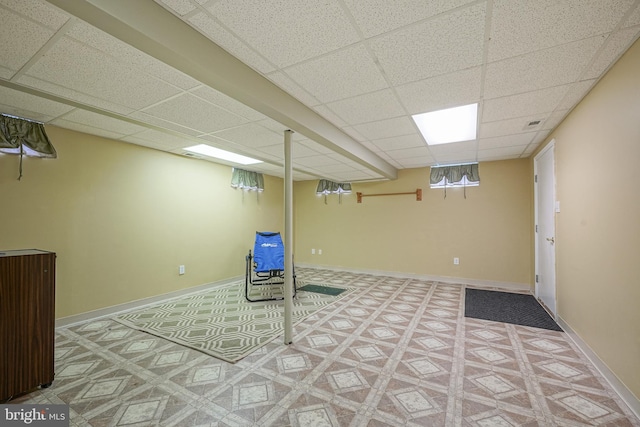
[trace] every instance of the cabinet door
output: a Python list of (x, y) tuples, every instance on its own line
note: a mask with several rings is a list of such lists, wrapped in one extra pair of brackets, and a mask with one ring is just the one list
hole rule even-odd
[(0, 346), (2, 350), (0, 354), (0, 401), (29, 391), (41, 385), (49, 385), (53, 380), (54, 359), (55, 285), (55, 253), (40, 253), (20, 256), (0, 257)]

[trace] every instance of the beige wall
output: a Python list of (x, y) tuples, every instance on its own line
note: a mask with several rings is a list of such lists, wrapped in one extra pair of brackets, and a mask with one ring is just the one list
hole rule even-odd
[[(57, 160), (24, 158), (24, 178), (18, 183), (18, 156), (0, 155), (0, 249), (38, 248), (57, 252), (57, 278), (56, 317), (60, 318), (143, 298), (158, 295), (244, 274), (244, 257), (253, 244), (255, 230), (260, 229), (282, 229), (283, 184), (279, 178), (265, 177), (265, 192), (257, 198), (255, 192), (245, 194), (230, 187), (231, 168), (54, 127), (47, 127), (47, 132), (58, 153)], [(179, 264), (186, 265), (186, 275), (178, 276)]]
[(548, 139), (555, 138), (557, 197), (561, 205), (561, 212), (556, 215), (557, 305), (558, 314), (597, 354), (636, 396), (640, 397), (640, 193), (638, 185), (640, 174), (640, 40), (617, 63)]
[[(396, 181), (369, 183), (353, 183), (353, 194), (343, 196), (342, 204), (338, 204), (338, 195), (330, 195), (326, 205), (323, 198), (315, 195), (316, 181), (294, 183), (295, 227), (295, 254), (297, 262), (354, 269), (374, 270), (523, 284), (530, 285), (532, 276), (531, 257), (531, 167), (527, 159), (480, 163), (481, 186), (466, 189), (466, 200), (461, 188), (447, 189), (447, 199), (443, 198), (443, 190), (429, 190), (429, 168), (400, 170)], [(413, 195), (366, 197), (357, 205), (355, 191), (367, 194), (414, 191), (418, 188), (423, 188), (423, 201), (417, 201)], [(311, 248), (322, 249), (322, 255), (311, 255)], [(453, 266), (453, 257), (460, 257), (460, 265)]]

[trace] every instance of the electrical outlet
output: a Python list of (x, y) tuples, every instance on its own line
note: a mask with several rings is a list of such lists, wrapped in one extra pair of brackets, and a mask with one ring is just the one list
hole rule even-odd
[(311, 250), (311, 254), (313, 255), (317, 252), (316, 251), (313, 247)]
[(318, 254), (321, 255), (322, 255), (322, 249), (318, 249)]
[(180, 265), (179, 268), (179, 275), (184, 275), (185, 273), (185, 267), (184, 265)]
[(453, 260), (453, 264), (455, 265), (459, 265), (460, 261), (458, 257), (454, 257)]

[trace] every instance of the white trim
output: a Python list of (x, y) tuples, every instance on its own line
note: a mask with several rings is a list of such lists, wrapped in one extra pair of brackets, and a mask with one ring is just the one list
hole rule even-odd
[(393, 277), (402, 278), (410, 278), (429, 281), (435, 281), (445, 283), (470, 285), (481, 288), (496, 288), (521, 292), (531, 292), (531, 288), (529, 284), (524, 283), (504, 282), (476, 279), (442, 276), (427, 275), (411, 273), (390, 271), (363, 269), (355, 269), (338, 266), (334, 266), (318, 265), (302, 263), (296, 263), (296, 267), (322, 269), (360, 274), (368, 274)]
[(57, 319), (55, 321), (55, 328), (69, 327), (76, 324), (112, 316), (133, 310), (138, 309), (167, 300), (207, 291), (212, 288), (230, 284), (244, 278), (244, 276), (238, 276), (238, 277), (212, 282), (185, 289), (145, 298), (124, 303)]
[(557, 316), (558, 323), (568, 336), (585, 355), (596, 368), (614, 390), (626, 404), (636, 417), (640, 418), (640, 399), (630, 390), (626, 386), (615, 374), (597, 355), (594, 350), (591, 349), (587, 343), (583, 341), (580, 337), (564, 320), (561, 316)]

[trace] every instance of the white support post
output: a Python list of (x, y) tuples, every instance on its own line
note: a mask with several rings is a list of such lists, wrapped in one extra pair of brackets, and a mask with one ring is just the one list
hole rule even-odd
[(284, 296), (284, 343), (287, 345), (292, 343), (293, 327), (292, 319), (293, 303), (293, 211), (292, 200), (293, 202), (292, 155), (291, 130), (285, 130), (284, 135), (285, 178), (284, 181), (285, 239), (285, 273)]

